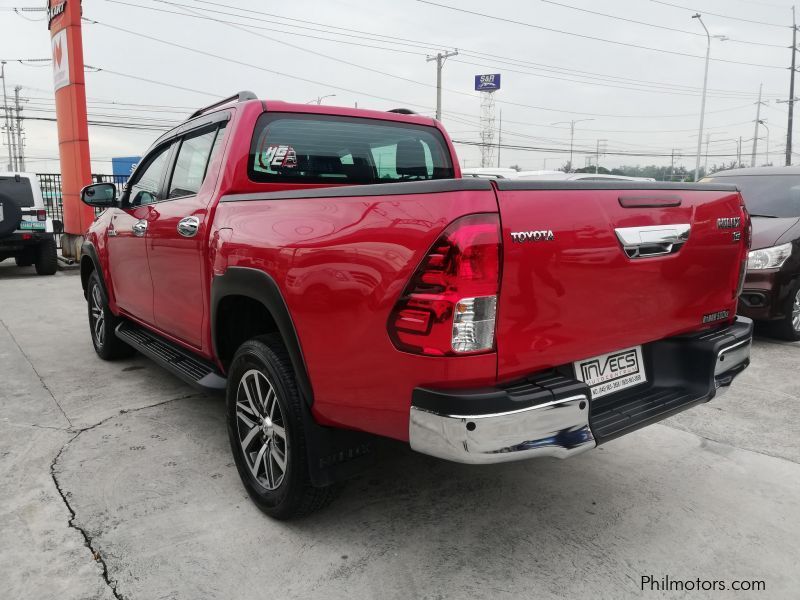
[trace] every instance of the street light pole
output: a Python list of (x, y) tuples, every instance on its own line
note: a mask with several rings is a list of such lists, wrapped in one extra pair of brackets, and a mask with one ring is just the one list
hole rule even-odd
[(759, 124), (763, 126), (766, 130), (767, 131), (766, 140), (766, 158), (765, 162), (766, 166), (769, 166), (769, 128), (766, 124), (765, 120), (759, 120)]
[(699, 127), (698, 140), (696, 156), (696, 163), (694, 180), (698, 182), (700, 165), (702, 145), (702, 139), (704, 127), (704, 118), (706, 99), (708, 71), (710, 55), (711, 37), (709, 32), (703, 21), (700, 13), (697, 13), (691, 17), (696, 19), (700, 22), (707, 36), (707, 49), (705, 61), (704, 76)]
[(322, 100), (326, 99), (324, 98), (334, 97), (337, 95), (335, 94), (326, 94), (328, 95), (318, 96), (318, 97), (307, 102), (306, 104), (310, 104), (315, 103), (318, 105), (321, 105)]

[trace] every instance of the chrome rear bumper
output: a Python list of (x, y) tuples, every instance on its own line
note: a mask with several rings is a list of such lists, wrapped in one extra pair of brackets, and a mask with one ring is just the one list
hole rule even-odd
[(504, 462), (544, 456), (566, 458), (593, 448), (599, 444), (663, 419), (720, 395), (749, 364), (752, 330), (752, 320), (740, 318), (732, 326), (716, 331), (667, 339), (645, 346), (649, 371), (647, 384), (593, 401), (589, 387), (565, 375), (566, 368), (533, 377), (506, 387), (463, 391), (415, 390), (410, 413), (409, 436), (411, 448), (418, 452), (461, 463), (480, 464)]

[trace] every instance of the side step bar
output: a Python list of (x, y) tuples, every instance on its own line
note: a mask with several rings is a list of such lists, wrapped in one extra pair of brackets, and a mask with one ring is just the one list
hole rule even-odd
[(154, 361), (184, 381), (206, 392), (219, 393), (224, 393), (227, 381), (212, 364), (150, 331), (130, 321), (124, 321), (117, 326), (115, 332), (117, 337)]

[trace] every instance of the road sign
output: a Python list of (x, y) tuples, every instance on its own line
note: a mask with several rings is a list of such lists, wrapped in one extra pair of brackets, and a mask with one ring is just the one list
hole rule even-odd
[(501, 78), (501, 74), (484, 74), (484, 75), (475, 75), (475, 91), (495, 91), (500, 89)]

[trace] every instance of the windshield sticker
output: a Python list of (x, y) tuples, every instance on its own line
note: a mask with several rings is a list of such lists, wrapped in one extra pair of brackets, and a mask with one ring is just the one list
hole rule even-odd
[(284, 145), (272, 145), (267, 147), (257, 154), (255, 158), (254, 170), (269, 173), (286, 168), (296, 168), (297, 164), (297, 158), (295, 150), (292, 146)]

